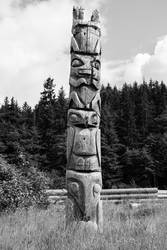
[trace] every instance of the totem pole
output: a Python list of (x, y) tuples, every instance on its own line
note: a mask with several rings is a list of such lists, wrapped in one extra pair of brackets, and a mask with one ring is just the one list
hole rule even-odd
[(102, 232), (102, 226), (103, 222), (102, 217), (102, 204), (100, 198), (100, 193), (102, 188), (101, 165), (101, 156), (100, 133), (99, 125), (100, 121), (100, 107), (101, 103), (100, 96), (100, 90), (101, 86), (100, 82), (101, 56), (101, 46), (100, 41), (101, 33), (99, 25), (99, 14), (97, 10), (93, 11), (90, 22), (84, 21), (84, 10), (81, 8), (77, 8), (73, 7), (73, 20), (71, 46), (71, 68), (69, 84), (70, 84), (70, 91), (67, 127), (67, 163), (66, 178), (68, 194), (66, 208), (66, 219), (67, 225), (74, 221), (82, 222), (87, 227), (91, 227)]

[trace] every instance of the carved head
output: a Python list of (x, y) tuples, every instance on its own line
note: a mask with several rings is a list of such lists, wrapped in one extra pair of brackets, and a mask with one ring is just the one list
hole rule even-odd
[[(100, 85), (101, 55), (101, 45), (100, 41), (101, 33), (99, 25), (99, 14), (97, 10), (93, 11), (90, 21), (84, 21), (84, 10), (81, 8), (73, 8), (73, 20), (71, 46), (71, 60), (70, 85), (70, 108), (78, 108), (90, 110), (94, 110), (99, 113), (100, 106), (99, 99), (97, 94), (100, 90), (101, 84)], [(95, 108), (95, 100), (98, 102)]]
[(82, 220), (96, 222), (97, 218), (97, 209), (98, 203), (100, 200), (100, 194), (102, 185), (101, 178), (101, 173), (99, 172), (95, 172), (87, 174), (88, 173), (81, 173), (73, 171), (68, 171), (67, 174), (67, 186), (69, 198), (70, 198), (74, 201), (75, 207), (75, 212), (79, 215), (80, 213), (80, 219)]
[(98, 114), (94, 111), (89, 111), (73, 109), (69, 109), (68, 114), (68, 125), (73, 126), (82, 127), (80, 128), (91, 127), (98, 127), (100, 122), (100, 118)]
[(71, 59), (71, 64), (70, 81), (70, 85), (76, 88), (82, 85), (85, 85), (90, 86), (94, 89), (96, 90), (100, 89), (100, 71), (101, 67), (100, 56), (98, 55), (81, 55), (73, 53), (72, 52)]
[(100, 138), (100, 131), (97, 127), (85, 128), (74, 126), (74, 127), (70, 125), (67, 130), (67, 169), (70, 169), (84, 171), (100, 171), (101, 169), (101, 157)]
[(73, 11), (73, 20), (72, 33), (73, 35), (71, 43), (71, 52), (83, 53), (88, 54), (93, 54), (98, 55), (96, 54), (101, 54), (101, 50), (100, 41), (101, 33), (99, 25), (99, 13), (97, 10), (93, 11), (91, 18), (89, 22), (84, 21), (84, 10), (81, 8), (74, 8)]

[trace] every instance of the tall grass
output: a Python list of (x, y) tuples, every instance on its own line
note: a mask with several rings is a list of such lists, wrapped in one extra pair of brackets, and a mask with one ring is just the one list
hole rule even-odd
[(103, 206), (104, 214), (104, 230), (103, 234), (86, 232), (75, 225), (67, 230), (65, 230), (65, 215), (64, 206), (51, 206), (46, 210), (40, 210), (33, 208), (26, 210), (18, 210), (12, 214), (3, 214), (0, 218), (0, 249), (7, 250), (23, 250), (27, 249), (32, 250), (51, 250), (55, 249), (76, 250), (109, 249), (113, 250), (117, 249), (121, 250), (122, 249), (126, 250), (151, 249), (163, 250), (167, 249), (167, 211), (166, 204), (151, 204), (144, 205), (138, 208), (130, 208), (128, 204), (120, 205), (114, 205), (111, 203), (104, 202)]

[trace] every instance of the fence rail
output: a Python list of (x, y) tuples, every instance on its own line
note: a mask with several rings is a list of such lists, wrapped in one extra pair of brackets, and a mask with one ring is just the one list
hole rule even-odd
[[(149, 201), (154, 201), (167, 200), (167, 190), (159, 190), (156, 188), (131, 188), (129, 189), (103, 189), (101, 192), (101, 200), (108, 201), (118, 202), (127, 201), (138, 201), (142, 202)], [(46, 190), (46, 193), (48, 197), (48, 200), (52, 203), (54, 203), (58, 201), (64, 201), (67, 197), (67, 190), (65, 189), (49, 189), (51, 190)]]

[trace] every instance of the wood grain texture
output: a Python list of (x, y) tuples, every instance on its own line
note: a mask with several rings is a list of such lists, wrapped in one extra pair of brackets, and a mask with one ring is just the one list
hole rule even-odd
[(73, 20), (71, 46), (71, 66), (69, 82), (70, 86), (69, 107), (67, 119), (67, 166), (66, 175), (67, 189), (66, 212), (66, 221), (68, 225), (76, 221), (83, 224), (85, 227), (101, 231), (103, 227), (102, 211), (102, 207), (100, 199), (100, 194), (102, 186), (101, 167), (101, 144), (99, 124), (100, 124), (100, 115), (101, 103), (100, 94), (101, 84), (100, 80), (101, 62), (101, 33), (99, 25), (99, 14), (97, 10), (92, 13), (91, 20), (87, 22), (84, 21), (84, 12), (82, 8), (73, 8)]
[(67, 224), (69, 224), (74, 221), (72, 220), (81, 221), (86, 221), (86, 222), (90, 221), (95, 228), (98, 229), (102, 229), (102, 205), (100, 199), (100, 194), (102, 187), (101, 177), (101, 173), (96, 172), (88, 173), (79, 173), (75, 171), (68, 170), (66, 175), (67, 181), (67, 190), (68, 188), (67, 201), (68, 213), (66, 214), (67, 218)]

